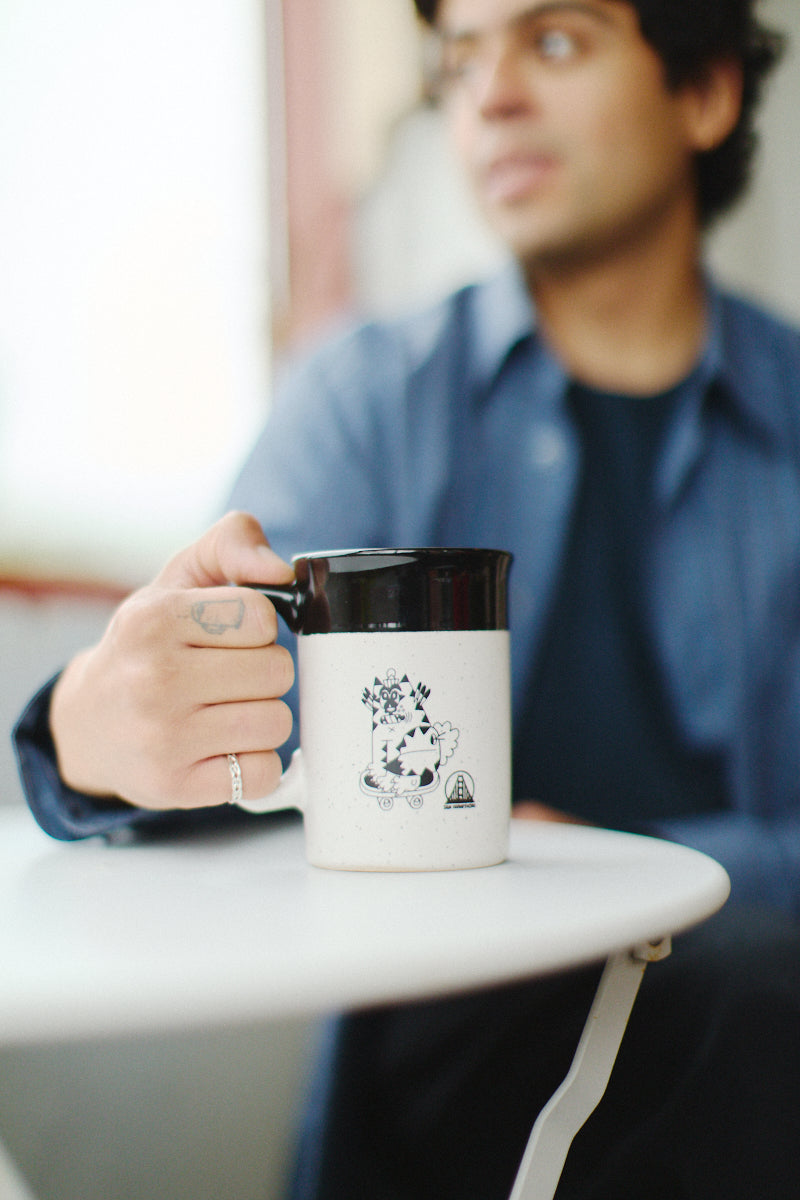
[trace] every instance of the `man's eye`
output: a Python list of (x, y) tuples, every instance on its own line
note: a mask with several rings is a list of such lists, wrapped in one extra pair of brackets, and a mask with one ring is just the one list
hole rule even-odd
[(554, 29), (541, 33), (537, 40), (538, 51), (542, 57), (554, 61), (563, 61), (575, 55), (578, 49), (576, 39), (564, 30)]
[(452, 82), (465, 79), (469, 75), (476, 65), (477, 53), (464, 50), (442, 54), (440, 74), (443, 80)]

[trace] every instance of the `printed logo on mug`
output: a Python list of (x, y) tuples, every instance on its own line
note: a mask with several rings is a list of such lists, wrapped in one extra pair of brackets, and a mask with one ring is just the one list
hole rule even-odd
[(354, 870), (439, 870), (488, 866), (503, 861), (507, 853), (511, 796), (510, 659), (507, 607), (507, 579), (512, 556), (504, 551), (446, 548), (336, 550), (295, 557), (296, 584), (291, 588), (260, 588), (298, 637), (301, 747), (273, 795), (244, 807), (261, 812), (296, 806), (304, 813), (307, 858), (315, 866)]

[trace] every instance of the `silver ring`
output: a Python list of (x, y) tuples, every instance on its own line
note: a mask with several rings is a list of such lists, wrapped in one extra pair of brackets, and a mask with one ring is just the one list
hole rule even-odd
[(237, 756), (233, 753), (228, 753), (227, 758), (231, 779), (231, 793), (230, 804), (237, 805), (241, 803), (243, 794), (241, 768)]

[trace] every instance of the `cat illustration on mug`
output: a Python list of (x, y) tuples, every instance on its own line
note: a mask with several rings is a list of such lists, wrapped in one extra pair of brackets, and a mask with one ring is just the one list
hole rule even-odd
[(459, 731), (448, 722), (430, 722), (425, 706), (431, 689), (420, 682), (413, 686), (406, 674), (398, 679), (396, 670), (390, 667), (384, 679), (375, 677), (372, 688), (365, 687), (361, 700), (372, 712), (372, 760), (360, 776), (360, 787), (365, 794), (377, 797), (380, 807), (387, 810), (392, 808), (395, 796), (405, 796), (411, 808), (421, 808), (424, 794), (436, 788), (441, 780), (437, 769), (452, 756), (458, 743)]

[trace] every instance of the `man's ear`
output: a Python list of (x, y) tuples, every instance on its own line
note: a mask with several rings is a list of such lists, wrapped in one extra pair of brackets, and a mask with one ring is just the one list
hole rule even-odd
[(690, 141), (698, 153), (713, 150), (725, 140), (736, 125), (741, 112), (743, 85), (743, 73), (741, 64), (736, 59), (724, 58), (711, 63), (705, 70), (700, 79), (685, 86), (684, 93), (686, 108), (687, 129)]

